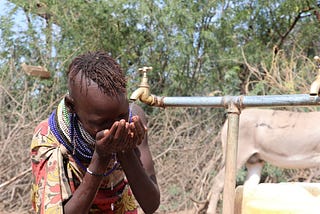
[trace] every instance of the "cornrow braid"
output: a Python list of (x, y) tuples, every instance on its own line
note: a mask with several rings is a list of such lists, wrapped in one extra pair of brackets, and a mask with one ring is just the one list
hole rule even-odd
[(81, 71), (81, 83), (84, 79), (86, 82), (86, 86), (89, 86), (91, 81), (90, 80), (94, 81), (98, 86), (99, 89), (106, 94), (111, 96), (115, 96), (120, 93), (126, 93), (126, 79), (120, 66), (116, 61), (105, 52), (101, 51), (96, 52), (89, 52), (85, 54), (77, 56), (71, 63), (67, 72), (68, 77), (73, 81), (76, 75)]

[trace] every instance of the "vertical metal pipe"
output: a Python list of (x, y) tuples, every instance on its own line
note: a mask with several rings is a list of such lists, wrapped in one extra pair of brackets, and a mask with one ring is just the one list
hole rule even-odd
[(237, 161), (238, 139), (239, 129), (239, 119), (240, 111), (232, 101), (228, 106), (228, 123), (227, 138), (226, 153), (225, 168), (225, 172), (223, 196), (223, 214), (234, 214), (235, 194), (236, 177)]

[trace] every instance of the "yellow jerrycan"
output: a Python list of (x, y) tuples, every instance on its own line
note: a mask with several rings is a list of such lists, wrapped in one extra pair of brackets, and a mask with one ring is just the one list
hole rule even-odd
[(246, 188), (246, 186), (243, 186), (242, 201), (241, 210), (241, 214), (320, 214), (320, 183), (289, 182), (285, 183), (263, 183), (253, 186)]

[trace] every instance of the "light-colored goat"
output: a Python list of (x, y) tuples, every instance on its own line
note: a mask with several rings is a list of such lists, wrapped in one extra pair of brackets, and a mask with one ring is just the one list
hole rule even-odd
[[(239, 169), (245, 164), (247, 168), (247, 179), (244, 185), (249, 184), (259, 184), (261, 172), (265, 161), (275, 166), (283, 168), (290, 168), (295, 169), (310, 168), (320, 166), (320, 112), (299, 112), (283, 111), (267, 109), (245, 109), (240, 113), (238, 146), (237, 169)], [(224, 181), (224, 166), (218, 173), (215, 178), (210, 192), (208, 197), (209, 201), (207, 212), (209, 214), (216, 213), (216, 209), (220, 194), (223, 189)], [(221, 131), (221, 138), (224, 157), (226, 148), (228, 120), (226, 121)]]

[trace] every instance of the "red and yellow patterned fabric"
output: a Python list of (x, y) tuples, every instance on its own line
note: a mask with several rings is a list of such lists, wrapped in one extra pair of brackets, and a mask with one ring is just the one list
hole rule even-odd
[[(63, 205), (71, 196), (81, 182), (85, 173), (76, 163), (63, 145), (59, 143), (51, 131), (47, 121), (43, 121), (36, 127), (31, 145), (31, 152), (33, 181), (31, 194), (33, 207), (36, 213), (44, 214), (63, 214)], [(137, 204), (129, 186), (125, 178), (122, 170), (116, 170), (104, 179), (93, 203), (90, 213), (136, 214), (137, 212)]]

